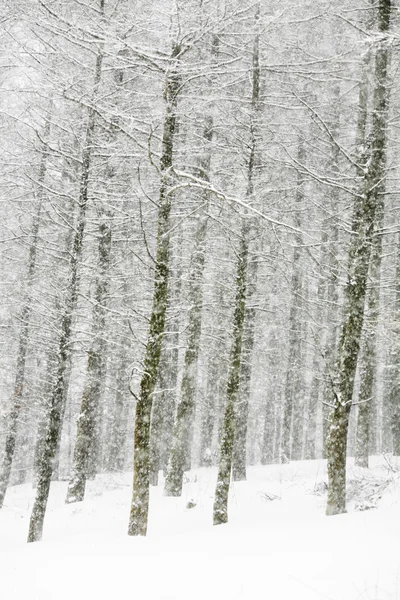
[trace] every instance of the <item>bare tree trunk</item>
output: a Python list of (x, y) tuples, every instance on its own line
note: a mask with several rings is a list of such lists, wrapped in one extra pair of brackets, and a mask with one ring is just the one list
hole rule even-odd
[[(291, 289), (292, 298), (289, 317), (289, 349), (286, 376), (281, 443), (281, 462), (289, 462), (291, 458), (293, 412), (295, 403), (299, 402), (300, 386), (299, 374), (300, 370), (301, 346), (300, 316), (301, 306), (301, 300), (302, 280), (300, 260), (302, 240), (300, 234), (296, 234), (292, 268)], [(297, 230), (300, 228), (300, 206), (304, 199), (303, 180), (303, 175), (299, 171), (297, 185), (295, 218)], [(299, 140), (298, 161), (300, 165), (304, 162), (305, 154), (303, 141)]]
[[(241, 356), (239, 394), (236, 410), (235, 436), (232, 469), (232, 476), (235, 481), (246, 480), (246, 450), (249, 406), (255, 327), (255, 320), (256, 314), (255, 307), (250, 305), (254, 300), (257, 282), (257, 274), (258, 268), (257, 257), (253, 257), (248, 266), (246, 306), (242, 350)], [(260, 61), (259, 40), (257, 36), (254, 46), (253, 55), (252, 107), (251, 124), (251, 153), (248, 168), (248, 198), (253, 194), (254, 163), (256, 155), (257, 135), (257, 114), (260, 103)], [(259, 7), (257, 17), (259, 16)]]
[[(79, 285), (79, 266), (81, 261), (88, 197), (89, 176), (96, 118), (94, 108), (89, 108), (82, 162), (82, 169), (79, 196), (79, 209), (76, 228), (70, 262), (70, 271), (67, 297), (61, 324), (61, 330), (57, 358), (57, 368), (55, 381), (50, 399), (45, 439), (38, 472), (37, 490), (29, 525), (28, 542), (38, 541), (42, 538), (43, 525), (47, 504), (53, 470), (53, 464), (62, 425), (62, 413), (66, 375), (70, 352), (70, 345), (72, 321), (76, 305)], [(101, 77), (103, 55), (101, 50), (96, 57), (94, 84), (94, 97), (97, 92)], [(101, 0), (103, 8), (105, 0)]]
[[(322, 328), (324, 314), (323, 303), (326, 291), (326, 273), (320, 275), (317, 287), (316, 329), (314, 336), (315, 344), (312, 368), (312, 379), (311, 386), (307, 408), (307, 417), (305, 443), (304, 457), (307, 461), (316, 459), (316, 441), (317, 419), (317, 411), (321, 388), (322, 374), (321, 372), (323, 339)], [(324, 264), (326, 256), (326, 246), (328, 241), (328, 237), (326, 223), (324, 223), (321, 238), (321, 263)]]
[[(213, 509), (213, 521), (214, 525), (222, 524), (228, 522), (228, 499), (233, 459), (234, 443), (237, 415), (237, 406), (242, 356), (242, 345), (246, 306), (246, 297), (248, 273), (248, 258), (250, 238), (252, 229), (248, 216), (245, 215), (242, 229), (236, 276), (236, 289), (235, 306), (233, 320), (233, 340), (230, 354), (228, 379), (226, 393), (226, 401), (222, 431), (219, 466)], [(247, 198), (251, 201), (254, 192), (253, 181), (256, 152), (256, 136), (254, 121), (259, 106), (260, 92), (260, 68), (259, 35), (257, 34), (254, 41), (252, 75), (252, 102), (251, 143), (247, 174)], [(258, 23), (260, 8), (257, 4), (256, 23)]]
[(247, 293), (243, 340), (241, 359), (241, 367), (238, 402), (237, 406), (234, 448), (232, 470), (232, 476), (234, 481), (241, 481), (246, 480), (246, 451), (249, 407), (252, 365), (255, 331), (255, 324), (256, 310), (251, 304), (254, 299), (257, 277), (257, 265), (256, 258), (253, 257), (253, 261), (249, 260)]
[[(163, 135), (161, 163), (161, 183), (159, 201), (157, 245), (155, 272), (153, 303), (150, 319), (150, 326), (144, 361), (144, 372), (140, 384), (139, 396), (137, 400), (134, 437), (134, 467), (133, 488), (128, 531), (128, 535), (147, 535), (150, 477), (150, 426), (153, 398), (161, 352), (162, 336), (164, 332), (166, 311), (167, 307), (170, 254), (169, 228), (171, 205), (171, 196), (169, 191), (173, 161), (173, 145), (177, 122), (176, 110), (180, 83), (175, 64), (173, 69), (167, 75), (165, 90), (166, 110)], [(171, 57), (174, 62), (178, 59), (181, 51), (180, 46), (176, 44)]]
[[(38, 202), (37, 211), (33, 218), (31, 233), (31, 241), (28, 258), (28, 266), (26, 280), (26, 296), (20, 317), (21, 327), (18, 349), (15, 380), (11, 403), (11, 410), (8, 418), (5, 448), (0, 474), (0, 508), (2, 508), (10, 477), (16, 442), (19, 415), (21, 410), (25, 379), (25, 370), (29, 337), (29, 328), (32, 305), (32, 289), (36, 268), (37, 248), (43, 198), (43, 188), (47, 167), (47, 154), (43, 147), (39, 167), (37, 196)], [(47, 119), (43, 137), (46, 139), (50, 132), (50, 119)]]
[(168, 302), (166, 319), (168, 334), (163, 338), (156, 390), (154, 394), (151, 421), (150, 444), (150, 475), (151, 485), (157, 486), (160, 468), (166, 472), (173, 433), (177, 391), (179, 351), (180, 308), (180, 303), (182, 276), (182, 271), (180, 263), (180, 239), (175, 248), (176, 260), (176, 270), (174, 283), (170, 274), (170, 283), (168, 293)]
[[(34, 465), (34, 484), (36, 487), (41, 460), (42, 453), (44, 449), (49, 404), (54, 384), (54, 373), (57, 368), (57, 349), (52, 347), (48, 352), (46, 371), (46, 383), (43, 392), (43, 399), (41, 409), (43, 412), (39, 422), (35, 446)], [(67, 365), (64, 386), (61, 415), (61, 423), (63, 420), (67, 399), (71, 369), (71, 355)], [(58, 441), (53, 464), (52, 480), (59, 480), (60, 439), (60, 434)]]
[(361, 334), (363, 325), (367, 278), (375, 225), (380, 201), (379, 197), (385, 173), (387, 115), (389, 94), (388, 85), (388, 72), (389, 50), (387, 36), (390, 22), (391, 6), (390, 0), (380, 0), (378, 10), (378, 29), (381, 34), (375, 57), (374, 89), (371, 140), (368, 161), (365, 165), (362, 192), (356, 199), (352, 238), (349, 253), (349, 272), (345, 300), (345, 320), (342, 327), (339, 344), (336, 376), (333, 382), (334, 390), (334, 402), (331, 417), (331, 426), (327, 445), (328, 459), (328, 477), (329, 481), (327, 507), (327, 514), (331, 515), (346, 512), (346, 456), (348, 427)]
[(159, 366), (159, 373), (158, 382), (159, 390), (154, 394), (153, 403), (153, 407), (151, 419), (150, 446), (150, 485), (158, 486), (159, 472), (161, 464), (162, 444), (162, 440), (164, 428), (164, 402), (171, 393), (167, 388), (167, 371), (168, 365), (165, 354), (164, 347), (161, 352), (161, 356)]
[(88, 358), (86, 378), (77, 425), (77, 435), (75, 445), (71, 477), (68, 487), (66, 503), (78, 502), (84, 499), (86, 480), (89, 475), (89, 461), (96, 442), (96, 418), (102, 390), (104, 384), (105, 362), (105, 343), (104, 336), (106, 309), (108, 293), (109, 273), (111, 246), (111, 229), (104, 220), (100, 223), (99, 232), (99, 261), (98, 276), (96, 284), (95, 302), (93, 310), (92, 341), (91, 347), (88, 353)]
[(261, 452), (261, 464), (264, 465), (272, 464), (274, 457), (274, 409), (276, 401), (276, 396), (275, 392), (271, 390), (268, 395), (265, 402), (264, 417), (263, 436)]
[[(57, 351), (57, 341), (51, 340), (48, 355), (46, 377), (46, 385), (44, 391), (44, 404), (48, 403), (51, 396), (55, 378), (57, 361), (56, 359)], [(72, 251), (73, 241), (73, 235), (75, 228), (74, 222), (75, 210), (75, 204), (71, 198), (67, 205), (67, 216), (69, 223), (69, 229), (67, 230), (66, 239), (61, 242), (65, 247), (63, 254), (64, 259), (67, 263)], [(40, 453), (43, 448), (45, 432), (46, 432), (47, 414), (45, 407), (43, 405), (43, 414), (39, 423), (37, 437), (35, 452), (35, 481), (37, 480), (38, 470), (40, 463)], [(64, 388), (61, 413), (61, 421), (63, 424), (68, 395), (72, 363), (72, 349), (68, 359), (64, 381)], [(57, 444), (53, 466), (52, 480), (58, 480), (59, 476), (61, 436), (61, 431)], [(55, 314), (59, 315), (62, 311), (60, 298), (56, 298), (55, 303)], [(61, 326), (58, 322), (57, 326)]]
[[(327, 302), (327, 316), (328, 332), (324, 352), (324, 358), (325, 362), (323, 380), (323, 391), (322, 396), (323, 400), (322, 413), (322, 452), (323, 458), (326, 458), (326, 449), (330, 423), (330, 414), (334, 399), (332, 384), (331, 382), (335, 367), (335, 357), (337, 350), (339, 327), (338, 323), (339, 293), (339, 285), (338, 280), (339, 272), (339, 268), (337, 252), (337, 245), (339, 232), (337, 219), (335, 215), (332, 219), (329, 249), (329, 261), (328, 259), (329, 270), (326, 300)], [(331, 203), (331, 210), (333, 211), (337, 208)]]
[(227, 390), (226, 402), (223, 425), (219, 467), (213, 510), (213, 519), (214, 525), (228, 522), (228, 497), (230, 484), (235, 428), (235, 408), (239, 387), (240, 362), (241, 358), (243, 326), (245, 311), (246, 289), (246, 282), (248, 251), (248, 235), (246, 223), (242, 236), (237, 268), (236, 285), (237, 291), (236, 296), (233, 329), (233, 342), (231, 351)]
[[(360, 388), (358, 400), (358, 414), (356, 436), (356, 445), (355, 464), (360, 467), (369, 468), (370, 434), (372, 423), (374, 400), (374, 391), (376, 375), (376, 341), (379, 312), (380, 273), (382, 257), (382, 238), (381, 233), (374, 235), (369, 275), (370, 279), (370, 287), (368, 293), (366, 317), (364, 323), (364, 335), (360, 369)], [(383, 201), (377, 210), (377, 228), (381, 228), (383, 221)]]
[[(180, 396), (175, 420), (164, 492), (166, 496), (180, 496), (182, 492), (183, 475), (189, 451), (191, 429), (195, 408), (195, 402), (197, 363), (200, 345), (203, 296), (202, 288), (205, 256), (205, 247), (208, 219), (205, 205), (201, 210), (196, 232), (195, 247), (191, 260), (189, 275), (189, 314), (187, 347), (185, 352), (183, 373)], [(203, 135), (205, 143), (209, 146), (213, 133), (213, 121), (211, 117), (206, 119)], [(209, 149), (207, 155), (201, 166), (200, 175), (206, 182), (209, 178), (211, 154)]]
[(122, 346), (119, 354), (115, 382), (115, 398), (110, 428), (109, 437), (107, 448), (106, 469), (112, 472), (123, 472), (125, 461), (125, 451), (127, 436), (127, 416), (129, 380), (128, 372), (129, 366), (127, 345), (123, 339), (121, 342)]
[(210, 467), (215, 461), (212, 451), (214, 430), (217, 430), (218, 446), (220, 442), (220, 423), (223, 412), (223, 403), (226, 390), (226, 364), (223, 358), (226, 345), (225, 332), (222, 327), (220, 316), (223, 312), (227, 310), (227, 304), (224, 300), (224, 288), (222, 285), (217, 291), (215, 302), (218, 307), (213, 322), (212, 337), (215, 341), (213, 346), (209, 349), (207, 363), (207, 382), (205, 396), (202, 407), (201, 420), (200, 451), (200, 466)]
[[(328, 405), (332, 403), (328, 398), (331, 391), (331, 386), (321, 386), (324, 380), (324, 370), (326, 376), (332, 368), (332, 358), (337, 341), (338, 283), (338, 258), (337, 253), (338, 231), (338, 222), (337, 215), (339, 208), (340, 196), (338, 187), (334, 186), (330, 191), (330, 216), (324, 220), (321, 238), (321, 261), (323, 268), (328, 264), (328, 278), (325, 272), (321, 273), (317, 289), (317, 326), (318, 330), (315, 337), (316, 343), (312, 371), (313, 377), (307, 415), (307, 430), (305, 450), (305, 458), (316, 459), (316, 448), (317, 412), (321, 390), (325, 401), (322, 408), (323, 422), (323, 455), (329, 419)], [(339, 165), (340, 153), (336, 140), (338, 136), (340, 127), (340, 85), (335, 85), (333, 91), (333, 113), (331, 122), (329, 126), (332, 137), (330, 143), (330, 152), (328, 162), (329, 174), (336, 180), (339, 176)], [(330, 331), (327, 337), (323, 332), (324, 327)]]
[[(394, 308), (394, 325), (392, 329), (392, 339), (389, 352), (388, 369), (389, 369), (386, 395), (384, 405), (384, 422), (390, 423), (392, 442), (392, 449), (394, 456), (400, 456), (400, 404), (399, 400), (400, 396), (400, 347), (398, 335), (400, 331), (399, 325), (400, 321), (400, 235), (399, 233), (397, 245), (396, 268), (396, 278)], [(390, 449), (386, 447), (386, 452)]]
[[(190, 464), (192, 427), (195, 410), (196, 379), (202, 324), (203, 294), (203, 276), (205, 260), (205, 249), (208, 218), (207, 214), (208, 202), (208, 195), (206, 191), (203, 198), (204, 204), (197, 216), (198, 222), (195, 237), (195, 246), (191, 257), (189, 273), (189, 300), (187, 345), (184, 358), (184, 367), (179, 400), (174, 425), (164, 490), (165, 496), (181, 496), (182, 490), (184, 469)], [(203, 140), (205, 151), (198, 165), (199, 178), (207, 182), (210, 176), (211, 156), (211, 144), (213, 136), (214, 124), (212, 116), (207, 116), (204, 123), (203, 134)], [(219, 45), (219, 37), (214, 35), (211, 50), (213, 59), (217, 56)]]

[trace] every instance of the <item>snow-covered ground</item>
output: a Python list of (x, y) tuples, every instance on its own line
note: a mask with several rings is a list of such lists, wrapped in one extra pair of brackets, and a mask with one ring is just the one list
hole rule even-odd
[[(212, 506), (216, 469), (196, 469), (188, 475), (182, 498), (167, 498), (162, 495), (162, 486), (152, 488), (149, 529), (147, 538), (130, 538), (126, 535), (131, 486), (131, 475), (100, 476), (88, 486), (87, 498), (84, 503), (64, 505), (66, 483), (56, 483), (52, 487), (43, 540), (35, 545), (26, 543), (29, 516), (34, 494), (29, 485), (10, 488), (0, 515), (0, 600), (177, 600), (318, 600), (400, 600), (400, 472), (391, 469), (392, 460), (376, 459), (370, 472), (349, 467), (350, 495), (356, 494), (359, 498), (350, 501), (348, 514), (332, 517), (324, 516), (326, 469), (324, 461), (303, 462), (248, 468), (248, 482), (233, 483), (229, 506), (230, 524), (212, 527)], [(355, 510), (361, 503), (361, 507), (377, 505), (373, 510)], [(187, 509), (189, 500), (197, 505)]]

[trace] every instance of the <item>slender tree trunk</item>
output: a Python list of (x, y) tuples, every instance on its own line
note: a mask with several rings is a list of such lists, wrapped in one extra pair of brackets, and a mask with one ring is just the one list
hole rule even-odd
[(257, 276), (257, 263), (255, 258), (249, 262), (249, 267), (248, 280), (245, 317), (241, 362), (241, 367), (238, 402), (236, 413), (236, 420), (232, 475), (234, 481), (241, 481), (246, 480), (246, 451), (249, 407), (252, 366), (253, 353), (255, 333), (255, 323), (256, 311), (254, 307), (250, 305), (254, 298)]
[[(330, 191), (330, 212), (332, 216), (328, 217), (324, 220), (321, 238), (321, 262), (324, 268), (327, 263), (329, 275), (324, 272), (320, 276), (317, 289), (317, 312), (318, 330), (315, 337), (315, 350), (312, 370), (313, 376), (307, 414), (307, 431), (305, 449), (305, 458), (310, 459), (316, 459), (317, 421), (317, 413), (324, 373), (332, 368), (332, 358), (337, 341), (337, 330), (338, 284), (338, 258), (337, 253), (338, 231), (338, 223), (337, 214), (339, 210), (340, 202), (339, 188), (335, 186)], [(340, 126), (340, 85), (335, 85), (333, 91), (333, 113), (331, 123), (328, 123), (332, 138), (330, 144), (330, 152), (327, 166), (333, 179), (338, 179), (340, 175), (339, 166), (340, 152), (336, 141), (338, 137)], [(328, 405), (332, 403), (324, 397), (325, 403), (322, 408), (323, 422), (323, 455), (329, 419)], [(330, 393), (331, 386), (322, 389), (323, 396)], [(328, 338), (324, 333), (325, 328), (329, 329)], [(325, 361), (321, 360), (324, 354)]]
[(104, 383), (105, 361), (105, 345), (104, 336), (106, 309), (108, 293), (108, 287), (111, 245), (111, 231), (106, 222), (102, 221), (99, 228), (99, 273), (96, 284), (95, 303), (93, 310), (92, 343), (88, 355), (86, 378), (77, 425), (77, 435), (75, 445), (71, 477), (67, 491), (66, 504), (84, 500), (86, 481), (89, 474), (89, 462), (91, 454), (95, 451), (96, 435), (96, 418), (102, 390)]
[(213, 510), (213, 519), (214, 525), (228, 522), (228, 497), (230, 484), (235, 428), (235, 408), (239, 387), (239, 381), (243, 327), (245, 311), (247, 262), (248, 256), (248, 234), (246, 225), (242, 237), (237, 269), (236, 285), (237, 289), (235, 303), (233, 334), (233, 342), (230, 356), (226, 400), (221, 443), (219, 468)]
[[(79, 285), (79, 267), (81, 260), (86, 217), (90, 168), (96, 117), (95, 109), (89, 108), (82, 162), (82, 170), (79, 195), (79, 210), (70, 263), (70, 271), (67, 298), (61, 324), (61, 330), (57, 358), (56, 376), (50, 400), (48, 419), (42, 454), (40, 458), (36, 495), (29, 524), (28, 542), (38, 541), (42, 538), (43, 525), (47, 504), (53, 470), (53, 463), (59, 439), (62, 424), (61, 420), (67, 367), (69, 359), (72, 321), (76, 305)], [(101, 50), (98, 54), (96, 59), (94, 85), (94, 98), (97, 92), (101, 77), (103, 55)], [(105, 0), (100, 0), (103, 9)]]
[(106, 469), (110, 472), (123, 472), (125, 461), (125, 450), (127, 435), (127, 405), (128, 407), (127, 397), (129, 384), (128, 371), (129, 367), (127, 345), (123, 340), (122, 347), (119, 355), (118, 366), (116, 373), (115, 384), (115, 399), (111, 421), (110, 434), (107, 449)]
[[(322, 377), (321, 368), (321, 359), (323, 343), (322, 334), (322, 327), (324, 311), (323, 310), (323, 303), (326, 291), (326, 276), (324, 272), (319, 278), (317, 288), (316, 327), (317, 329), (314, 336), (315, 344), (312, 368), (312, 379), (310, 393), (307, 408), (307, 416), (304, 459), (309, 460), (314, 460), (316, 456), (317, 411), (320, 394)], [(326, 256), (326, 249), (328, 238), (326, 223), (324, 223), (321, 238), (321, 263), (324, 264)]]
[(159, 472), (161, 464), (162, 442), (162, 436), (164, 428), (164, 401), (168, 395), (167, 384), (167, 362), (165, 359), (165, 352), (162, 348), (159, 369), (158, 385), (159, 387), (158, 393), (154, 393), (153, 408), (151, 419), (150, 448), (150, 485), (157, 486), (158, 484)]
[[(356, 436), (356, 452), (355, 461), (358, 466), (368, 467), (368, 460), (370, 429), (371, 406), (374, 382), (375, 354), (376, 356), (375, 340), (378, 312), (377, 304), (379, 291), (370, 289), (368, 296), (367, 319), (365, 325), (364, 345), (361, 360), (360, 373), (361, 377), (359, 399), (360, 403), (358, 413)], [(369, 86), (368, 78), (371, 59), (371, 53), (369, 50), (364, 59), (359, 94), (359, 109), (357, 133), (357, 146), (360, 162), (362, 159), (363, 149), (366, 143), (366, 132), (368, 116), (368, 108)], [(375, 237), (372, 252), (370, 271), (371, 278), (375, 278), (380, 269), (382, 241)], [(366, 24), (367, 29), (370, 30), (373, 24), (373, 19), (369, 18)], [(380, 209), (383, 219), (383, 205)], [(359, 168), (359, 176), (362, 176), (362, 172)], [(362, 447), (367, 442), (367, 449)]]
[[(44, 404), (48, 403), (51, 396), (56, 370), (57, 341), (53, 346), (53, 341), (51, 341), (48, 353), (46, 384), (44, 392), (45, 401)], [(62, 255), (67, 263), (71, 254), (73, 245), (73, 235), (75, 228), (74, 222), (75, 210), (75, 202), (71, 199), (67, 205), (67, 215), (70, 222), (65, 241), (61, 240), (59, 241), (66, 247)], [(40, 463), (40, 453), (44, 446), (44, 436), (46, 431), (47, 415), (46, 409), (43, 406), (43, 414), (38, 427), (38, 432), (35, 453), (35, 481), (37, 480), (38, 470)], [(67, 402), (72, 364), (72, 351), (70, 352), (66, 369), (66, 374), (64, 380), (64, 388), (61, 415), (61, 422), (64, 423), (64, 416)], [(59, 480), (59, 472), (61, 448), (61, 431), (57, 444), (53, 466), (52, 480)], [(55, 315), (59, 315), (62, 313), (60, 297), (55, 299)], [(64, 178), (68, 173), (64, 172)], [(59, 322), (56, 326), (60, 326)]]
[[(255, 321), (256, 313), (255, 309), (251, 304), (254, 300), (257, 282), (257, 274), (258, 268), (257, 257), (249, 261), (247, 278), (248, 280), (243, 340), (241, 359), (241, 367), (238, 402), (236, 409), (236, 417), (234, 450), (232, 468), (232, 476), (235, 481), (246, 480), (246, 452), (249, 406), (255, 327)], [(256, 154), (257, 135), (257, 113), (260, 103), (260, 63), (259, 40), (257, 36), (255, 43), (253, 53), (252, 111), (251, 134), (251, 154), (248, 169), (248, 197), (252, 196), (253, 190), (254, 163)]]
[[(32, 305), (32, 287), (34, 280), (36, 268), (37, 248), (43, 198), (43, 188), (47, 167), (47, 154), (43, 148), (39, 167), (37, 196), (38, 200), (37, 211), (33, 218), (31, 233), (31, 241), (28, 258), (28, 266), (26, 280), (26, 296), (20, 317), (21, 327), (18, 349), (15, 380), (11, 403), (11, 409), (8, 420), (4, 454), (0, 474), (0, 508), (2, 508), (10, 477), (16, 442), (19, 415), (21, 410), (25, 379), (25, 371), (29, 338), (29, 328)], [(44, 137), (47, 138), (50, 132), (50, 118), (46, 123)]]
[[(158, 485), (159, 472), (161, 468), (166, 469), (168, 462), (168, 450), (174, 422), (176, 390), (176, 380), (177, 374), (178, 348), (173, 348), (172, 345), (176, 345), (176, 332), (170, 336), (165, 336), (163, 340), (157, 382), (157, 389), (154, 394), (151, 421), (150, 444), (150, 483), (154, 486)], [(177, 323), (173, 323), (172, 327)]]
[[(196, 379), (202, 324), (203, 294), (203, 276), (205, 260), (205, 250), (208, 218), (207, 214), (208, 202), (208, 196), (206, 192), (203, 199), (204, 203), (197, 216), (198, 222), (195, 235), (195, 247), (191, 257), (189, 273), (189, 288), (188, 335), (184, 361), (184, 367), (179, 400), (173, 430), (164, 492), (166, 496), (180, 496), (182, 492), (183, 474), (186, 467), (190, 468), (192, 428), (195, 411)], [(205, 151), (198, 165), (198, 176), (206, 182), (209, 181), (211, 161), (211, 144), (213, 136), (214, 124), (212, 116), (207, 116), (204, 123), (203, 134), (203, 140)], [(218, 53), (219, 43), (219, 36), (214, 36), (211, 53), (214, 61)]]
[[(167, 74), (165, 90), (166, 110), (163, 135), (161, 163), (161, 182), (159, 202), (157, 244), (153, 303), (150, 321), (150, 326), (144, 361), (144, 372), (140, 384), (139, 396), (137, 400), (136, 409), (134, 439), (134, 465), (133, 488), (128, 531), (128, 535), (147, 535), (150, 477), (150, 424), (153, 398), (161, 352), (162, 336), (164, 332), (168, 293), (168, 284), (170, 255), (169, 228), (171, 205), (171, 196), (169, 192), (171, 175), (170, 171), (173, 164), (173, 145), (177, 122), (176, 111), (180, 81), (175, 68)], [(172, 55), (172, 61), (178, 59), (180, 52), (180, 46), (175, 45)]]
[[(69, 388), (71, 374), (72, 364), (72, 357), (71, 352), (70, 354), (66, 368), (66, 371), (64, 381), (64, 386), (62, 403), (61, 412), (61, 423), (63, 423), (67, 404)], [(60, 474), (61, 443), (61, 430), (59, 435), (56, 449), (55, 456), (53, 463), (53, 467), (52, 480), (56, 481), (59, 480)]]
[[(335, 357), (337, 350), (339, 330), (338, 320), (339, 296), (339, 281), (338, 283), (339, 269), (338, 258), (337, 254), (338, 250), (337, 245), (339, 232), (337, 219), (334, 215), (331, 227), (331, 234), (329, 248), (329, 275), (326, 298), (327, 304), (327, 316), (328, 332), (324, 352), (324, 357), (325, 363), (323, 380), (324, 380), (323, 394), (322, 419), (322, 452), (323, 458), (326, 458), (326, 449), (330, 423), (331, 406), (333, 406), (334, 398), (332, 384), (332, 379), (335, 367)], [(333, 211), (337, 208), (331, 203), (331, 210)]]
[[(38, 477), (39, 469), (41, 462), (41, 458), (44, 447), (48, 417), (49, 404), (54, 383), (54, 375), (57, 368), (57, 349), (52, 347), (48, 352), (48, 356), (46, 370), (46, 384), (43, 391), (43, 399), (41, 409), (43, 412), (39, 421), (35, 446), (34, 466), (35, 480), (35, 487)], [(71, 355), (67, 365), (64, 386), (61, 416), (61, 423), (63, 420), (67, 399), (71, 369)], [(58, 441), (53, 466), (52, 480), (59, 480), (60, 446), (60, 435)]]
[(226, 389), (226, 375), (224, 362), (221, 360), (224, 355), (224, 351), (226, 344), (225, 338), (220, 320), (220, 314), (227, 309), (226, 303), (224, 301), (224, 294), (225, 290), (222, 286), (218, 291), (215, 301), (220, 310), (215, 315), (213, 325), (212, 336), (215, 340), (215, 344), (210, 348), (207, 363), (207, 381), (205, 397), (203, 403), (201, 418), (200, 453), (200, 466), (210, 467), (214, 461), (212, 450), (214, 429), (217, 428), (217, 435), (219, 438), (220, 426), (220, 416), (223, 411), (222, 403)]
[[(380, 273), (382, 257), (382, 236), (379, 234), (374, 236), (370, 266), (370, 287), (368, 293), (366, 318), (364, 324), (364, 343), (361, 356), (360, 375), (360, 388), (358, 400), (358, 414), (356, 436), (356, 443), (355, 464), (361, 467), (368, 468), (369, 464), (370, 436), (374, 402), (374, 389), (376, 377), (376, 341), (379, 313), (379, 303)], [(383, 221), (383, 202), (378, 208), (377, 223), (377, 228), (381, 228)]]
[(276, 394), (271, 390), (265, 402), (264, 417), (263, 436), (261, 452), (261, 464), (264, 465), (272, 464), (274, 457), (274, 408), (276, 401)]
[(352, 237), (349, 254), (349, 273), (345, 299), (345, 320), (342, 327), (339, 345), (336, 377), (333, 382), (334, 390), (334, 402), (331, 417), (331, 424), (327, 446), (328, 458), (328, 491), (327, 514), (331, 515), (346, 512), (346, 456), (348, 427), (360, 341), (363, 323), (367, 279), (375, 224), (380, 201), (379, 197), (385, 173), (386, 137), (388, 100), (388, 72), (389, 50), (387, 36), (390, 22), (391, 6), (390, 0), (380, 0), (378, 8), (378, 29), (381, 35), (375, 58), (374, 88), (371, 141), (368, 160), (364, 168), (363, 188), (356, 200)]
[(48, 402), (54, 382), (54, 372), (57, 364), (56, 349), (52, 347), (48, 350), (45, 374), (45, 383), (44, 383), (41, 407), (43, 414), (39, 420), (35, 447), (34, 464), (34, 485), (36, 488), (41, 457), (44, 447), (44, 442), (46, 431), (46, 416), (48, 412)]
[(166, 471), (173, 432), (177, 390), (179, 350), (180, 310), (176, 310), (180, 305), (182, 274), (180, 263), (180, 241), (176, 246), (175, 254), (177, 263), (174, 284), (171, 277), (168, 293), (168, 302), (166, 319), (168, 323), (168, 334), (163, 338), (158, 376), (157, 389), (154, 395), (151, 421), (150, 456), (150, 478), (152, 486), (158, 485), (158, 476), (161, 468)]
[[(183, 475), (188, 457), (191, 435), (191, 429), (195, 408), (195, 402), (197, 363), (200, 345), (203, 299), (202, 287), (205, 257), (205, 246), (208, 220), (206, 207), (203, 207), (198, 216), (198, 224), (196, 232), (195, 247), (191, 260), (189, 275), (189, 308), (188, 337), (184, 360), (184, 366), (179, 403), (175, 420), (164, 492), (166, 496), (180, 496), (182, 492)], [(206, 182), (209, 178), (211, 155), (208, 147), (208, 152), (200, 167), (200, 175)], [(213, 132), (213, 121), (211, 117), (206, 119), (203, 135), (207, 147), (211, 143)]]
[[(300, 315), (299, 326), (299, 353), (298, 366), (299, 366), (296, 384), (295, 386), (297, 399), (293, 406), (292, 425), (292, 437), (291, 460), (299, 461), (303, 459), (304, 446), (306, 429), (305, 417), (307, 407), (305, 403), (307, 384), (305, 374), (305, 369), (307, 358), (307, 350), (306, 341), (308, 338), (308, 320)], [(308, 306), (308, 282), (305, 273), (302, 277), (302, 302), (303, 306)]]
[[(226, 394), (226, 401), (222, 431), (218, 477), (216, 486), (213, 510), (213, 521), (214, 525), (222, 524), (228, 522), (228, 500), (233, 460), (234, 442), (237, 417), (237, 404), (239, 391), (240, 373), (242, 357), (242, 347), (244, 323), (245, 319), (249, 245), (252, 228), (249, 219), (246, 214), (243, 222), (240, 247), (237, 266), (235, 307), (233, 319), (233, 340), (230, 354), (228, 379)], [(254, 191), (253, 182), (256, 153), (256, 134), (254, 121), (259, 107), (260, 93), (260, 68), (259, 37), (257, 33), (254, 41), (252, 75), (252, 104), (251, 127), (251, 145), (247, 176), (247, 199), (251, 201)], [(256, 23), (258, 23), (260, 8), (257, 4)]]
[(390, 424), (392, 439), (392, 450), (394, 456), (400, 456), (400, 360), (400, 347), (398, 335), (400, 331), (398, 323), (400, 323), (400, 235), (399, 233), (397, 245), (396, 268), (395, 300), (394, 311), (392, 339), (389, 352), (388, 369), (389, 368), (387, 390), (384, 405), (384, 416), (387, 417), (383, 420)]
[[(302, 283), (301, 266), (300, 262), (302, 241), (300, 234), (296, 234), (293, 256), (291, 287), (292, 298), (289, 317), (289, 347), (286, 378), (282, 430), (281, 447), (281, 462), (289, 462), (291, 457), (293, 412), (295, 403), (299, 402), (300, 386), (299, 374), (300, 370), (301, 346), (301, 329), (300, 320)], [(303, 175), (299, 171), (297, 186), (295, 219), (297, 228), (300, 229), (300, 206), (304, 199), (303, 180)], [(300, 165), (304, 162), (305, 154), (303, 141), (300, 139), (298, 153), (298, 161)]]

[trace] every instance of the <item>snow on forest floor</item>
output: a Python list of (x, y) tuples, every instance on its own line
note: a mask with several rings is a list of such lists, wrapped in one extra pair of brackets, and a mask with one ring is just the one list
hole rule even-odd
[[(295, 462), (291, 464), (248, 468), (248, 482), (233, 483), (229, 506), (230, 522), (226, 525), (212, 527), (212, 508), (216, 469), (195, 469), (188, 474), (182, 498), (165, 498), (161, 486), (152, 488), (148, 537), (131, 539), (126, 534), (131, 492), (131, 474), (98, 476), (95, 481), (89, 482), (86, 502), (65, 506), (66, 483), (53, 483), (45, 525), (43, 542), (32, 544), (25, 543), (34, 493), (30, 485), (18, 486), (10, 489), (0, 516), (0, 599), (5, 600), (123, 600), (128, 598), (144, 600), (318, 600), (400, 600), (400, 472), (393, 468), (393, 459), (376, 458), (371, 470), (355, 469), (351, 460), (348, 473), (350, 502), (348, 514), (332, 517), (324, 516), (326, 497), (326, 465), (324, 461)], [(188, 502), (196, 503), (195, 508), (187, 508)], [(355, 510), (374, 506), (378, 508), (367, 510)]]

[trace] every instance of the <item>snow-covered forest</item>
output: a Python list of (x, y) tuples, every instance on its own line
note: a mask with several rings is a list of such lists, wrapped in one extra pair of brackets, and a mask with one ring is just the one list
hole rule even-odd
[[(287, 516), (307, 521), (315, 543), (332, 540), (322, 553), (325, 568), (342, 552), (334, 528), (349, 536), (349, 551), (359, 554), (365, 532), (399, 519), (400, 492), (400, 181), (400, 17), (395, 0), (0, 0), (0, 530), (4, 526), (6, 544), (56, 539), (60, 545), (70, 529), (89, 539), (104, 526), (108, 535), (123, 522), (126, 539), (112, 553), (168, 552), (168, 536), (181, 529), (208, 531), (199, 545), (226, 553), (235, 536), (235, 521), (251, 529), (260, 525), (267, 545), (272, 518), (275, 544)], [(363, 587), (311, 591), (312, 574), (305, 588), (273, 589), (272, 598), (396, 598), (400, 590), (365, 592)], [(257, 585), (234, 592), (193, 590), (193, 598), (256, 598)], [(147, 593), (137, 584), (142, 598), (184, 599), (190, 578), (178, 589)], [(77, 600), (114, 593), (106, 586), (93, 593), (83, 586), (73, 593)], [(134, 546), (136, 536), (146, 536), (148, 529), (160, 536), (154, 546)], [(14, 579), (6, 598), (25, 598)], [(39, 589), (35, 598), (65, 598)]]

